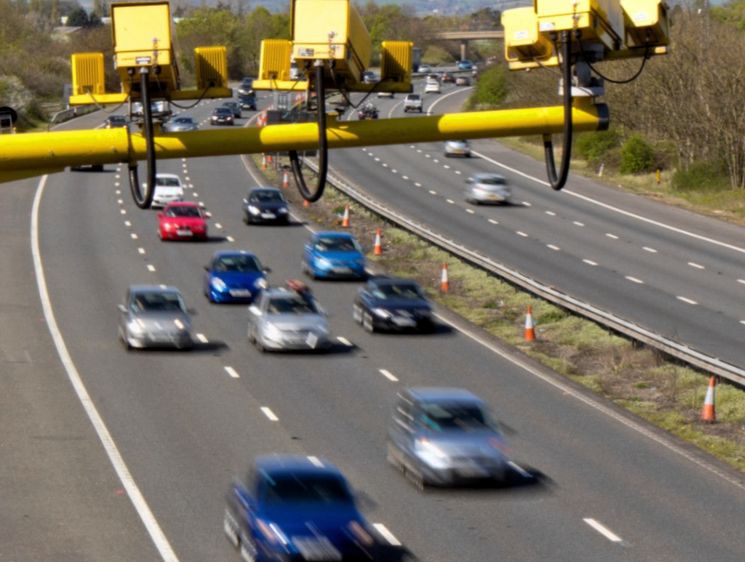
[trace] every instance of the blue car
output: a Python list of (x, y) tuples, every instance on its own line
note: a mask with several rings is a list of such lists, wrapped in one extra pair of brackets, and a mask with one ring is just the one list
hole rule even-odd
[(323, 279), (336, 278), (355, 278), (362, 279), (366, 278), (365, 257), (359, 244), (353, 235), (345, 232), (319, 232), (314, 234), (304, 248), (303, 268), (304, 272), (314, 279), (319, 278)]
[(215, 253), (210, 263), (206, 265), (203, 286), (204, 295), (213, 303), (223, 303), (234, 302), (251, 303), (261, 291), (268, 286), (266, 275), (270, 270), (262, 266), (259, 260), (254, 254), (244, 251), (220, 251)]
[(467, 59), (464, 59), (457, 62), (457, 69), (463, 71), (469, 71), (473, 70), (474, 67), (473, 62)]
[(380, 559), (375, 553), (378, 542), (374, 537), (367, 522), (358, 510), (346, 480), (337, 468), (315, 457), (273, 455), (258, 457), (246, 482), (235, 482), (229, 491), (224, 519), (224, 530), (230, 542), (237, 548), (244, 559), (265, 562), (289, 562), (311, 560), (325, 561), (344, 560), (366, 561)]

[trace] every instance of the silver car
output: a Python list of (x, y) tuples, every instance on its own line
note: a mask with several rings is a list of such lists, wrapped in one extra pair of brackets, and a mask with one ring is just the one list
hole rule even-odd
[(131, 285), (127, 292), (126, 303), (118, 306), (120, 311), (119, 336), (127, 349), (165, 346), (186, 349), (193, 347), (192, 329), (190, 315), (180, 291), (176, 287), (161, 285)]
[(249, 307), (249, 315), (247, 336), (250, 342), (255, 344), (260, 351), (271, 350), (320, 350), (330, 346), (330, 335), (326, 315), (307, 291), (298, 291), (282, 288), (272, 288), (264, 290), (256, 303)]
[(181, 115), (172, 118), (162, 125), (162, 130), (165, 132), (183, 132), (198, 130), (198, 125), (192, 116), (185, 115)]
[(471, 151), (469, 142), (466, 140), (449, 140), (445, 142), (444, 157), (471, 157)]
[(501, 203), (508, 203), (511, 198), (511, 189), (506, 179), (502, 175), (491, 173), (483, 173), (475, 175), (467, 180), (468, 186), (466, 192), (466, 200), (471, 203), (475, 204), (492, 203), (496, 204)]
[(464, 481), (487, 480), (504, 480), (507, 474), (509, 461), (503, 436), (484, 401), (469, 391), (455, 388), (422, 388), (409, 388), (398, 395), (389, 428), (388, 461), (402, 471), (409, 480), (422, 490), (427, 485), (449, 485)]

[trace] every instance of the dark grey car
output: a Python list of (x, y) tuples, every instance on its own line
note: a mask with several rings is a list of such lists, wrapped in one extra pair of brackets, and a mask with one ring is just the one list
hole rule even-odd
[(173, 347), (184, 349), (193, 347), (191, 320), (190, 315), (180, 291), (176, 287), (161, 285), (131, 285), (127, 291), (126, 304), (120, 304), (119, 336), (127, 349), (153, 347)]
[(497, 423), (493, 420), (488, 407), (480, 398), (466, 390), (454, 388), (411, 388), (399, 393), (390, 421), (387, 460), (401, 470), (420, 490), (427, 485), (445, 485), (474, 480), (503, 480), (507, 472), (509, 460), (505, 452), (505, 442)]
[(230, 109), (233, 113), (234, 118), (242, 118), (242, 111), (241, 104), (236, 101), (227, 101), (221, 105)]

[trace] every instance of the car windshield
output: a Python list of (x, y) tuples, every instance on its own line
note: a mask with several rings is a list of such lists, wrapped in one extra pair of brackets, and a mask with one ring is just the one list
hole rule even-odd
[(477, 178), (477, 183), (488, 185), (505, 185), (506, 182), (504, 178), (497, 176), (488, 176), (484, 177)]
[(232, 255), (230, 256), (222, 256), (216, 259), (213, 267), (214, 271), (221, 272), (257, 272), (262, 270), (261, 265), (255, 257), (250, 255)]
[(132, 308), (137, 312), (177, 311), (186, 313), (186, 307), (180, 295), (174, 292), (154, 292), (148, 292), (138, 293), (133, 296), (133, 301)]
[(378, 285), (373, 291), (373, 295), (377, 298), (382, 299), (407, 299), (418, 300), (424, 298), (420, 288), (416, 284), (410, 283), (387, 283)]
[(258, 191), (251, 194), (250, 199), (251, 201), (264, 203), (267, 202), (283, 202), (284, 200), (282, 194), (278, 192), (274, 191)]
[(189, 117), (181, 117), (174, 119), (174, 122), (180, 124), (191, 124), (193, 123), (193, 119)]
[(172, 206), (167, 209), (165, 214), (169, 217), (201, 217), (201, 213), (198, 207), (190, 206)]
[(416, 421), (424, 429), (435, 432), (440, 432), (448, 430), (464, 430), (495, 429), (495, 425), (491, 420), (489, 416), (478, 404), (453, 402), (446, 403), (438, 402), (421, 404)]
[(126, 117), (122, 116), (112, 116), (110, 117), (109, 118), (109, 122), (113, 124), (122, 125), (127, 123), (127, 121)]
[(336, 251), (345, 252), (359, 251), (359, 247), (355, 240), (350, 238), (334, 237), (323, 237), (316, 240), (315, 245), (316, 250), (321, 251)]
[(179, 179), (175, 177), (168, 177), (156, 176), (156, 186), (160, 186), (179, 187), (181, 184)]
[(299, 502), (322, 503), (352, 503), (352, 498), (344, 482), (336, 476), (320, 474), (286, 474), (288, 475), (273, 476), (265, 475), (265, 486), (263, 498), (267, 503), (290, 503)]
[(229, 108), (225, 107), (220, 107), (215, 109), (215, 115), (226, 115), (231, 114), (231, 110)]
[(417, 94), (412, 94), (408, 96), (408, 100), (413, 101), (419, 100), (420, 98), (421, 97)]
[(272, 298), (269, 302), (267, 308), (268, 314), (300, 314), (315, 313), (318, 311), (311, 302), (297, 295), (285, 296)]

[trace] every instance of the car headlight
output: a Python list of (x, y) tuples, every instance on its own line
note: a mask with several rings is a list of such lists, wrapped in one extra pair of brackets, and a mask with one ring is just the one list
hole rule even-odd
[(352, 535), (363, 544), (369, 547), (373, 545), (375, 541), (371, 534), (365, 529), (365, 527), (355, 520), (353, 520), (348, 523), (347, 527)]
[(284, 214), (288, 213), (288, 209), (286, 207), (282, 207), (278, 209), (278, 213), (280, 214)]
[(255, 287), (262, 289), (266, 289), (268, 287), (268, 283), (266, 279), (262, 277), (258, 279), (255, 283)]
[(179, 319), (175, 319), (174, 321), (174, 325), (180, 330), (185, 330), (186, 328), (185, 324)]
[(171, 223), (165, 223), (164, 225), (164, 229), (167, 230), (171, 230), (175, 225)]
[(260, 210), (255, 206), (254, 205), (250, 205), (248, 208), (248, 210), (251, 214), (256, 215), (260, 214)]
[(213, 277), (211, 280), (211, 284), (214, 289), (218, 291), (224, 291), (227, 287), (226, 283), (221, 279), (217, 277)]
[(264, 333), (267, 338), (276, 340), (282, 338), (282, 331), (275, 325), (271, 323), (266, 323), (264, 326)]
[(264, 521), (257, 518), (256, 523), (258, 529), (270, 543), (277, 544), (281, 544), (287, 547), (290, 543), (288, 538), (282, 530), (275, 523)]
[(417, 440), (415, 443), (415, 451), (418, 457), (428, 465), (437, 468), (443, 468), (447, 466), (449, 457), (445, 452), (436, 445), (430, 441), (422, 438)]
[(392, 315), (388, 310), (381, 308), (375, 308), (371, 310), (375, 315), (385, 319), (392, 317)]
[(321, 267), (328, 268), (332, 267), (333, 265), (330, 260), (327, 259), (322, 257), (318, 257), (317, 259), (316, 257), (316, 262), (317, 266)]

